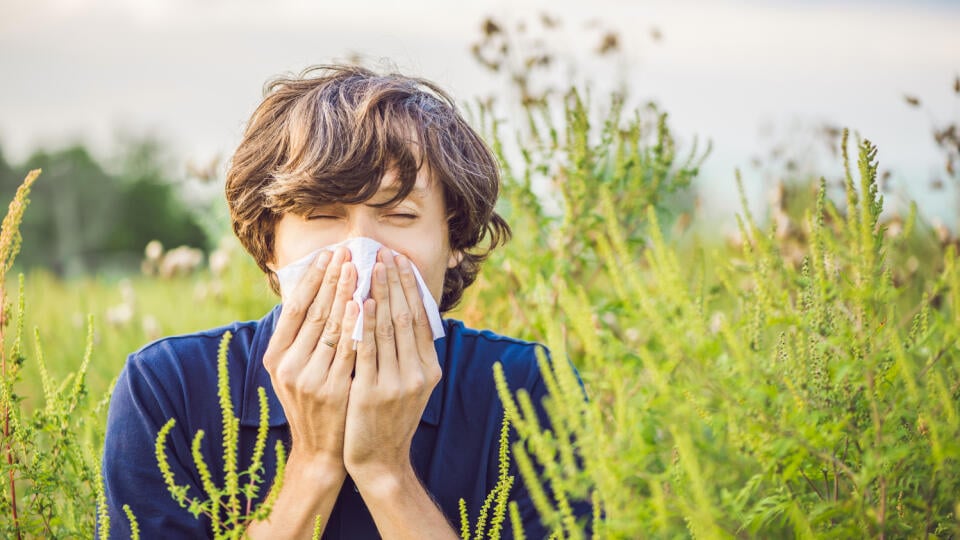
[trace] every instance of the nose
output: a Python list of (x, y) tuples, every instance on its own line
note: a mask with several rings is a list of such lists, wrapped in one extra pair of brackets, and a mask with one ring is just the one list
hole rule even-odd
[(355, 205), (349, 213), (349, 224), (347, 234), (347, 240), (360, 237), (364, 237), (372, 239), (378, 242), (383, 243), (379, 233), (379, 228), (375, 213), (365, 205)]

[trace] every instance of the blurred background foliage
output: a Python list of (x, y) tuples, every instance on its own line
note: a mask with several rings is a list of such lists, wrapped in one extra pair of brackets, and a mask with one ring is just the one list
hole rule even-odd
[(95, 274), (116, 275), (138, 271), (145, 246), (153, 239), (169, 246), (189, 245), (206, 250), (217, 242), (208, 238), (196, 210), (183, 203), (181, 190), (161, 142), (149, 139), (133, 139), (125, 142), (115, 157), (105, 159), (94, 157), (82, 143), (59, 149), (38, 149), (22, 164), (8, 164), (0, 152), (0, 197), (10, 201), (27, 171), (38, 168), (44, 171), (44, 181), (37, 184), (32, 192), (33, 208), (25, 217), (22, 232), (25, 241), (17, 263), (23, 269), (45, 268), (59, 277), (74, 278)]

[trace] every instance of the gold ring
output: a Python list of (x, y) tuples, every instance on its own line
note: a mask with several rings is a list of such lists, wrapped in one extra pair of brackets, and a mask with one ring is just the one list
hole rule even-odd
[(325, 339), (320, 338), (322, 339), (320, 341), (331, 348), (336, 349), (336, 343), (331, 342)]

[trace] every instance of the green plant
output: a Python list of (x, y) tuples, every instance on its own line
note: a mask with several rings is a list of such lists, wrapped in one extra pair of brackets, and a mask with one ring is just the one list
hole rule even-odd
[(602, 303), (562, 265), (531, 291), (538, 310), (529, 315), (556, 357), (571, 356), (581, 365), (594, 398), (585, 404), (579, 396), (576, 377), (565, 362), (543, 363), (543, 374), (551, 395), (546, 404), (554, 429), (540, 429), (523, 394), (500, 393), (522, 439), (513, 449), (519, 461), (525, 451), (546, 469), (542, 478), (520, 469), (526, 483), (547, 485), (555, 495), (537, 506), (558, 537), (579, 536), (564, 510), (565, 499), (591, 496), (596, 505), (594, 533), (597, 538), (693, 537), (951, 537), (960, 533), (960, 406), (960, 370), (948, 359), (957, 355), (960, 276), (953, 247), (942, 252), (942, 270), (917, 299), (912, 288), (894, 283), (887, 253), (903, 247), (886, 236), (879, 220), (882, 202), (876, 187), (876, 148), (866, 140), (859, 144), (858, 183), (846, 165), (846, 206), (836, 208), (821, 186), (815, 209), (808, 209), (806, 223), (810, 238), (800, 265), (784, 260), (775, 231), (764, 232), (746, 209), (740, 225), (744, 243), (727, 252), (681, 254), (663, 240), (654, 210), (648, 210), (649, 244), (638, 252), (627, 242), (609, 191), (601, 196), (606, 213), (598, 280), (608, 283), (619, 302)]
[(3, 429), (0, 444), (3, 452), (0, 473), (7, 484), (0, 492), (0, 513), (11, 518), (0, 520), (0, 535), (6, 538), (79, 536), (90, 537), (93, 532), (93, 521), (86, 518), (89, 502), (95, 498), (100, 486), (96, 463), (99, 453), (96, 443), (100, 438), (105, 399), (87, 410), (86, 372), (92, 356), (94, 333), (93, 318), (88, 318), (86, 344), (78, 370), (56, 382), (47, 369), (41, 344), (41, 329), (34, 329), (34, 359), (38, 367), (42, 390), (43, 404), (28, 412), (22, 409), (23, 396), (18, 393), (22, 367), (29, 357), (23, 342), (24, 314), (26, 310), (23, 275), (20, 276), (13, 345), (7, 341), (11, 310), (7, 302), (5, 278), (19, 252), (20, 244), (19, 228), (30, 190), (40, 171), (35, 169), (27, 176), (10, 205), (0, 233), (0, 358), (2, 362), (2, 379), (0, 383), (0, 412), (3, 418)]
[[(225, 482), (223, 486), (217, 486), (200, 450), (204, 435), (203, 430), (199, 430), (193, 438), (192, 455), (203, 485), (207, 499), (188, 493), (189, 486), (176, 484), (173, 473), (167, 460), (165, 444), (167, 435), (177, 422), (171, 417), (158, 432), (156, 440), (156, 455), (158, 464), (170, 494), (180, 505), (196, 517), (202, 514), (211, 519), (212, 531), (215, 538), (242, 538), (248, 523), (266, 519), (269, 514), (282, 486), (285, 462), (285, 449), (281, 441), (277, 441), (275, 447), (277, 466), (272, 488), (262, 502), (253, 507), (252, 502), (257, 496), (261, 485), (265, 480), (262, 476), (262, 459), (269, 428), (269, 412), (266, 393), (262, 387), (258, 388), (260, 410), (259, 423), (254, 450), (249, 467), (244, 471), (237, 471), (239, 420), (235, 415), (230, 397), (227, 354), (231, 333), (227, 331), (221, 340), (218, 356), (218, 374), (217, 387), (223, 424), (222, 432)], [(240, 505), (241, 496), (248, 502), (245, 508)]]
[[(518, 232), (506, 247), (492, 254), (489, 266), (497, 270), (481, 274), (477, 285), (467, 291), (463, 317), (469, 320), (475, 316), (470, 304), (483, 305), (481, 323), (510, 320), (514, 313), (532, 312), (534, 306), (525, 302), (533, 297), (516, 293), (541, 276), (567, 276), (584, 286), (584, 294), (597, 299), (600, 305), (617, 301), (603, 277), (604, 252), (611, 248), (603, 233), (608, 224), (616, 223), (629, 250), (636, 251), (648, 242), (645, 208), (653, 206), (659, 219), (681, 224), (689, 219), (689, 188), (709, 150), (701, 153), (695, 145), (681, 156), (667, 122), (667, 116), (651, 104), (643, 111), (625, 111), (624, 97), (614, 95), (606, 112), (599, 111), (573, 87), (559, 104), (539, 101), (525, 106), (527, 133), (509, 137), (506, 126), (489, 107), (480, 108), (479, 122), (504, 167), (504, 183), (498, 210)], [(481, 299), (500, 287), (510, 302), (492, 303)]]
[[(473, 534), (471, 534), (471, 524), (465, 499), (461, 498), (459, 507), (461, 527), (460, 533), (462, 540), (481, 540), (485, 537), (491, 540), (497, 540), (501, 537), (502, 526), (507, 512), (509, 495), (515, 481), (515, 477), (509, 474), (510, 466), (510, 454), (509, 437), (511, 426), (509, 416), (505, 413), (501, 427), (498, 445), (499, 450), (498, 473), (498, 481), (488, 494), (475, 521)], [(519, 535), (523, 534), (522, 525), (518, 524), (518, 516), (513, 528)], [(511, 511), (516, 514), (516, 503), (510, 503)]]

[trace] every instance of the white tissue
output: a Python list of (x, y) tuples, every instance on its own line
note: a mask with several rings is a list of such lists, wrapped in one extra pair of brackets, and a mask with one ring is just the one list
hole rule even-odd
[[(364, 301), (369, 298), (373, 268), (376, 261), (377, 253), (382, 244), (370, 238), (360, 237), (324, 247), (312, 252), (280, 269), (276, 273), (279, 283), (282, 297), (285, 298), (290, 294), (319, 253), (324, 250), (334, 251), (338, 246), (346, 246), (351, 253), (351, 259), (357, 270), (357, 287), (352, 298), (362, 307)], [(435, 341), (445, 336), (439, 309), (416, 266), (410, 260)], [(363, 330), (363, 313), (361, 308), (352, 336), (355, 342), (361, 341)], [(390, 250), (397, 256), (398, 251)]]

